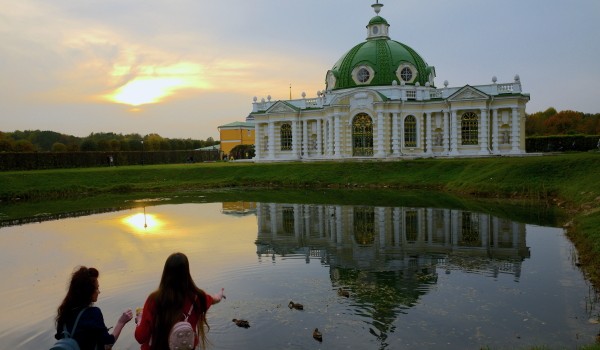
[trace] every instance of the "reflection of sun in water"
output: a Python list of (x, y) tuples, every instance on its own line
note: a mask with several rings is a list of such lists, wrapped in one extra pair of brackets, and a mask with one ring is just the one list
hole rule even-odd
[(124, 218), (122, 221), (129, 226), (134, 229), (136, 233), (159, 233), (159, 229), (163, 226), (163, 222), (156, 217), (155, 215), (151, 214), (138, 213)]

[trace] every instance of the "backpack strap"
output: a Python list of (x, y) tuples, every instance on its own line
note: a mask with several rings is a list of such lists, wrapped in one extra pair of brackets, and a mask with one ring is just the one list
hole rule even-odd
[(192, 312), (194, 306), (194, 302), (195, 303), (197, 299), (197, 295), (196, 294), (194, 301), (193, 301), (187, 314), (183, 314), (185, 315), (185, 321), (187, 321)]
[(76, 319), (71, 332), (70, 334), (67, 329), (66, 322), (63, 326), (63, 334), (65, 338), (71, 338), (75, 333), (78, 322), (83, 313), (88, 307), (84, 307), (79, 313)]

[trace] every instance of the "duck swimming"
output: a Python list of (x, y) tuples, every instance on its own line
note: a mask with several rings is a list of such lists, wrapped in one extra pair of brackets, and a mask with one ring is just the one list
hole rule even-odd
[(350, 297), (350, 292), (346, 290), (344, 290), (341, 288), (339, 288), (337, 292), (339, 296), (342, 296), (348, 298)]
[(250, 327), (249, 322), (247, 320), (243, 320), (233, 319), (232, 321), (239, 327), (248, 328)]
[(315, 330), (313, 332), (313, 338), (318, 341), (321, 342), (322, 342), (322, 333), (317, 329), (319, 328), (315, 328)]
[(303, 305), (299, 303), (294, 303), (293, 301), (289, 301), (291, 302), (287, 306), (291, 309), (303, 310)]

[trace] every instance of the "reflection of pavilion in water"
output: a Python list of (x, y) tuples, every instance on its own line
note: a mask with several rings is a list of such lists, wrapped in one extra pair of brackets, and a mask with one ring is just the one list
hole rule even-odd
[(331, 281), (335, 289), (342, 288), (349, 291), (360, 314), (372, 317), (370, 331), (385, 349), (387, 334), (394, 331), (393, 322), (410, 307), (438, 281), (438, 267), (450, 274), (453, 269), (496, 276), (500, 273), (513, 275), (515, 280), (519, 280), (522, 261), (531, 255), (526, 244), (525, 225), (485, 214), (451, 209), (391, 207), (258, 203), (256, 210), (258, 224), (257, 251), (260, 259), (265, 254), (275, 259), (277, 254), (288, 258), (304, 258), (308, 264), (314, 258), (330, 266)]
[(529, 257), (529, 250), (525, 241), (525, 224), (519, 223), (485, 214), (452, 209), (389, 207), (380, 207), (259, 203), (256, 210), (258, 222), (258, 235), (257, 239), (258, 253), (295, 254), (324, 258), (332, 253), (337, 261), (329, 263), (335, 266), (380, 271), (396, 270), (417, 265), (442, 265), (447, 269), (461, 269), (470, 271), (489, 272), (495, 276), (499, 273), (508, 273), (519, 279), (522, 260)]
[(239, 216), (245, 216), (256, 213), (256, 202), (243, 202), (237, 201), (239, 202), (222, 202), (222, 213), (226, 215)]

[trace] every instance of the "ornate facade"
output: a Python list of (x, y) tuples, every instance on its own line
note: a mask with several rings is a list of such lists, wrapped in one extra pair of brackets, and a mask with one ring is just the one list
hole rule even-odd
[(468, 85), (450, 88), (445, 80), (443, 89), (435, 86), (435, 68), (428, 65), (418, 53), (403, 43), (390, 39), (388, 22), (378, 15), (383, 4), (372, 4), (376, 14), (367, 25), (367, 38), (344, 54), (325, 75), (326, 88), (314, 98), (307, 98), (304, 92), (301, 99), (272, 101), (270, 97), (260, 100), (254, 98), (253, 109), (248, 118), (255, 123), (255, 161), (278, 161), (344, 159), (397, 159), (409, 157), (440, 157), (520, 155), (525, 153), (525, 108), (530, 96), (523, 92), (518, 74), (510, 83), (498, 83), (495, 76), (489, 85)]

